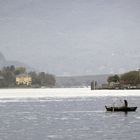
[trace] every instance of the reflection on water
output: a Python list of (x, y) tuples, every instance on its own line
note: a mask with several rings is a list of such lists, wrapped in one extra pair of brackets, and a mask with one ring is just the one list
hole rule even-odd
[(60, 98), (54, 99), (56, 98), (46, 99), (45, 98), (39, 99), (31, 99), (16, 101), (11, 100), (5, 101), (4, 100), (0, 102), (0, 123), (1, 121), (0, 130), (0, 140), (54, 140), (52, 139), (63, 140), (106, 140), (111, 139), (116, 140), (120, 139), (125, 140), (133, 140), (131, 139), (139, 140), (140, 130), (140, 115), (139, 111), (140, 101), (140, 97), (127, 97), (129, 104), (138, 106), (137, 112), (128, 112), (127, 114), (123, 112), (106, 112), (104, 105), (111, 104), (115, 97), (95, 97), (93, 98), (70, 98), (64, 99)]

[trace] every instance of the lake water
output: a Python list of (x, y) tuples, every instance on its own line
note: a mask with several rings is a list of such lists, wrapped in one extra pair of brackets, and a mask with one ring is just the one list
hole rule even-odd
[[(56, 97), (26, 98), (22, 99), (10, 98), (4, 98), (0, 99), (0, 140), (133, 140), (139, 140), (140, 132), (140, 109), (139, 111), (140, 103), (140, 96), (125, 96), (121, 97), (107, 96), (97, 96), (93, 97), (80, 97), (66, 98)], [(122, 112), (106, 112), (105, 107), (103, 106), (117, 102), (121, 99), (127, 99), (130, 105), (134, 106), (138, 106), (137, 112), (129, 112), (126, 114)]]

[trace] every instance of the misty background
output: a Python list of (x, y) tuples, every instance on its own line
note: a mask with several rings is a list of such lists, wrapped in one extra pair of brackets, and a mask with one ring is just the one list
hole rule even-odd
[(39, 71), (44, 71), (58, 75), (80, 75), (101, 74), (122, 73), (131, 70), (137, 70), (140, 66), (140, 1), (136, 0), (23, 0), (0, 0), (0, 51), (8, 61), (19, 61)]

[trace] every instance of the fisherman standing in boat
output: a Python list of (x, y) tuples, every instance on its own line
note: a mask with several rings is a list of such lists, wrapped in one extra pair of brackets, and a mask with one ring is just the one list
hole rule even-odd
[(118, 111), (125, 111), (123, 112), (132, 111), (136, 111), (137, 107), (136, 106), (128, 107), (128, 101), (127, 100), (123, 100), (123, 105), (119, 107), (111, 106), (105, 106), (106, 110), (109, 111), (113, 111), (111, 112)]
[(127, 100), (124, 100), (124, 105), (126, 109), (128, 107), (128, 103)]

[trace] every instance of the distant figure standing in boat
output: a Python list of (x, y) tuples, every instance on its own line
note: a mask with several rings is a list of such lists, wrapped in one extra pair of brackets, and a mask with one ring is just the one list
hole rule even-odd
[(128, 104), (127, 100), (124, 100), (124, 105), (127, 109), (128, 106)]

